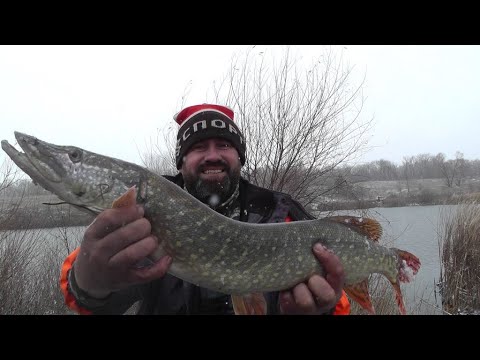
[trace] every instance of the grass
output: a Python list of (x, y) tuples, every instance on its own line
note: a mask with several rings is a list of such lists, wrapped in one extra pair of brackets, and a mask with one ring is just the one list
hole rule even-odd
[(61, 265), (68, 253), (62, 242), (46, 241), (45, 231), (37, 229), (33, 230), (1, 231), (0, 236), (0, 314), (34, 315), (48, 315), (73, 314), (65, 305), (63, 297), (60, 290), (59, 283)]
[(453, 214), (443, 214), (441, 222), (441, 231), (442, 237), (439, 246), (441, 258), (441, 269), (440, 288), (444, 310), (453, 314), (471, 314), (480, 312), (480, 204), (476, 201), (460, 205)]
[[(13, 208), (0, 205), (0, 212), (6, 215), (0, 223), (0, 315), (47, 315), (73, 314), (64, 304), (63, 296), (60, 291), (59, 280), (61, 264), (69, 252), (77, 245), (81, 235), (72, 233), (76, 228), (60, 227), (48, 230), (44, 229), (32, 229), (32, 222), (37, 221), (36, 217), (35, 206), (31, 204), (25, 198), (21, 198), (16, 201), (17, 206)], [(7, 229), (12, 219), (22, 224), (18, 230)], [(23, 211), (21, 216), (17, 213), (19, 208), (32, 209), (31, 213)]]

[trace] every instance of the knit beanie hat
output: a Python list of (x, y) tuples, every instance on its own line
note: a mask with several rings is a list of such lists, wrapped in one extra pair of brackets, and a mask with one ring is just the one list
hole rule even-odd
[(195, 143), (199, 141), (214, 137), (223, 138), (231, 142), (233, 146), (237, 149), (242, 165), (244, 165), (246, 148), (245, 142), (242, 134), (233, 120), (234, 116), (233, 110), (225, 106), (210, 104), (203, 104), (186, 107), (174, 116), (174, 119), (180, 126), (177, 137), (176, 156), (176, 161), (177, 169), (181, 168), (183, 159), (189, 148)]

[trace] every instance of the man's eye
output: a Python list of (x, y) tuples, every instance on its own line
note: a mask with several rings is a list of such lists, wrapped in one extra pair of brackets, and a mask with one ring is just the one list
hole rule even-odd
[(193, 150), (200, 151), (204, 149), (206, 147), (202, 145), (193, 145), (191, 149)]

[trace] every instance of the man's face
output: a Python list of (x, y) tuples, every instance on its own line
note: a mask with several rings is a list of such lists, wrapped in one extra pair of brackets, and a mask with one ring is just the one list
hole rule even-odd
[(219, 138), (210, 138), (196, 143), (191, 146), (185, 156), (180, 171), (182, 173), (187, 191), (200, 200), (214, 208), (228, 199), (234, 191), (239, 181), (240, 176), (241, 164), (238, 153), (235, 147), (227, 140)]

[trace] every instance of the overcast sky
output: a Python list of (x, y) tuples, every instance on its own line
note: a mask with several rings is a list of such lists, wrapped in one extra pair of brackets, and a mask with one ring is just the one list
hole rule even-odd
[[(182, 96), (187, 92), (186, 105), (205, 102), (213, 80), (219, 80), (229, 67), (232, 56), (253, 46), (191, 46), (179, 45), (175, 46), (0, 46), (0, 136), (11, 143), (15, 143), (13, 132), (20, 131), (59, 145), (75, 145), (89, 150), (141, 164), (140, 155), (146, 148), (158, 130), (173, 121), (172, 117), (182, 102)], [(451, 159), (458, 150), (468, 159), (480, 159), (480, 46), (359, 46), (344, 45), (336, 47), (353, 68), (358, 79), (365, 75), (364, 95), (366, 99), (361, 116), (375, 118), (369, 137), (370, 151), (363, 156), (362, 162), (384, 159), (400, 164), (403, 157), (426, 153), (435, 154), (442, 152)], [(317, 57), (325, 50), (322, 46), (291, 47), (305, 59)], [(256, 51), (261, 51), (266, 46), (255, 46)], [(7, 156), (1, 151), (0, 162)]]

